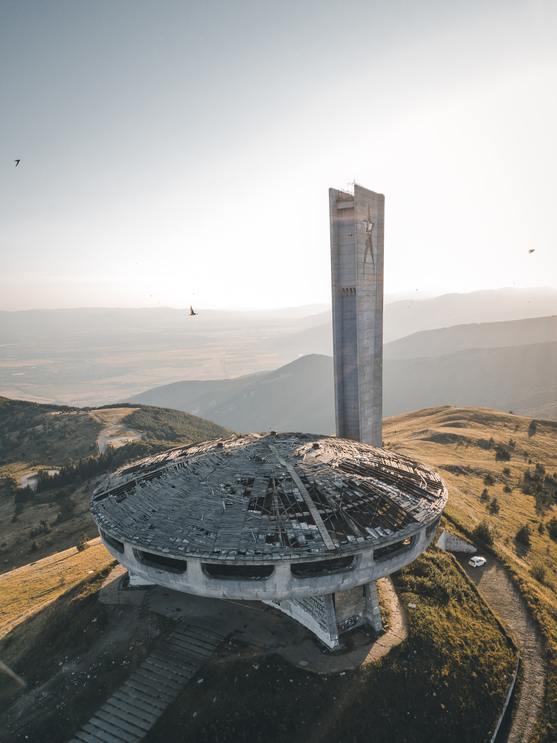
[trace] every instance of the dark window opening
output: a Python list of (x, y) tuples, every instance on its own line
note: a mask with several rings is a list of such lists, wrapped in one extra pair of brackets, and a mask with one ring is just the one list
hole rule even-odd
[(109, 535), (104, 531), (100, 531), (103, 540), (110, 546), (118, 552), (123, 553), (124, 551), (124, 544), (120, 541)]
[(354, 562), (354, 556), (349, 556), (313, 562), (295, 563), (291, 564), (291, 572), (294, 576), (302, 578), (311, 577), (316, 577), (328, 575), (347, 570), (352, 569)]
[(143, 564), (158, 569), (178, 573), (182, 573), (186, 572), (187, 566), (187, 561), (180, 559), (143, 551), (134, 549), (134, 554), (137, 560)]
[(411, 537), (374, 550), (374, 560), (378, 561), (390, 558), (402, 553), (410, 549), (414, 543), (416, 537)]
[(274, 571), (274, 565), (254, 564), (248, 564), (244, 565), (238, 564), (221, 564), (203, 563), (202, 567), (204, 571), (209, 577), (222, 579), (259, 580), (263, 580), (271, 576)]

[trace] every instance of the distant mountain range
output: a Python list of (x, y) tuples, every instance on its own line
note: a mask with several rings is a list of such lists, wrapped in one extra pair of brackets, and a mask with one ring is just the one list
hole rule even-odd
[(234, 421), (233, 429), (239, 431), (261, 431), (268, 430), (293, 431), (302, 430), (327, 433), (333, 431), (333, 383), (332, 358), (320, 355), (308, 355), (275, 370), (246, 376), (231, 380), (214, 380), (202, 382), (180, 382), (155, 388), (133, 397), (131, 401), (189, 411), (196, 415), (202, 415), (216, 422), (225, 420)]
[[(557, 420), (557, 316), (528, 320), (460, 326), (414, 334), (385, 346), (384, 373), (384, 415), (389, 416), (416, 409), (440, 405), (484, 406)], [(232, 379), (197, 382), (186, 381), (158, 387), (132, 397), (130, 401), (188, 411), (239, 431), (256, 430), (304, 430), (327, 433), (334, 431), (334, 398), (332, 357), (312, 353), (274, 370)]]
[(384, 358), (411, 358), (439, 356), (469, 349), (485, 349), (557, 342), (557, 314), (549, 317), (540, 317), (502, 322), (491, 322), (468, 324), (418, 332), (386, 344), (384, 348)]
[[(188, 380), (235, 380), (246, 375), (277, 369), (300, 357), (311, 354), (332, 355), (331, 311), (316, 305), (258, 312), (248, 311), (225, 312), (199, 309), (199, 315), (190, 318), (184, 310), (165, 308), (153, 309), (86, 309), (13, 312), (0, 312), (0, 395), (37, 401), (92, 406), (119, 401), (159, 385)], [(555, 340), (553, 320), (504, 329), (502, 322), (557, 315), (557, 289), (502, 289), (464, 294), (449, 294), (431, 299), (388, 301), (385, 307), (385, 358), (410, 358), (446, 353), (472, 347), (485, 348)], [(453, 335), (451, 328), (441, 335), (412, 335), (451, 326), (470, 324)]]
[[(457, 325), (466, 325), (476, 329), (481, 323), (484, 342), (489, 345), (488, 337), (493, 337), (496, 345), (519, 345), (512, 337), (514, 330), (508, 330), (508, 344), (499, 341), (505, 331), (502, 327), (487, 329), (488, 324), (498, 325), (511, 321), (557, 315), (557, 289), (501, 289), (474, 292), (466, 294), (448, 294), (429, 299), (411, 300), (402, 300), (386, 304), (384, 312), (384, 340), (386, 344), (420, 332), (444, 328), (448, 330)], [(313, 325), (279, 340), (277, 348), (280, 352), (288, 353), (293, 357), (309, 353), (332, 354), (332, 335), (331, 314), (327, 312), (315, 316)], [(521, 328), (515, 328), (523, 339), (519, 342), (536, 342), (527, 338), (527, 327)], [(550, 339), (543, 337), (544, 329), (539, 327), (539, 343)], [(462, 330), (460, 343), (467, 343), (466, 333), (474, 332)], [(444, 343), (444, 338), (440, 337), (440, 344)]]

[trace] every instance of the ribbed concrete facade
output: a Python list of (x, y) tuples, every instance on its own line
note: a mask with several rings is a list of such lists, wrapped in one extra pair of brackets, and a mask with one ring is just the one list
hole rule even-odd
[(384, 207), (384, 196), (355, 184), (353, 193), (333, 189), (329, 190), (334, 354), (336, 430), (338, 436), (357, 440), (377, 446), (382, 446), (382, 357), (383, 335)]

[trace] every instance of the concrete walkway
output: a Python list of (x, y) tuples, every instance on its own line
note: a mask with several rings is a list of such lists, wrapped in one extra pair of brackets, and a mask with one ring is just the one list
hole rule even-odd
[(458, 560), (486, 601), (511, 631), (520, 650), (522, 667), (522, 678), (514, 706), (514, 712), (507, 743), (527, 743), (531, 736), (543, 704), (546, 672), (542, 638), (536, 625), (530, 616), (527, 606), (504, 566), (491, 556), (485, 568), (473, 568), (468, 565), (468, 556), (458, 556)]

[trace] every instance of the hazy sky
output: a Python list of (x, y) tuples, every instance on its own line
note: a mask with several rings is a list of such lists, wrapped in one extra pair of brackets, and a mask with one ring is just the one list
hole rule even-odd
[(0, 0), (0, 307), (6, 309), (95, 305), (261, 307), (329, 301), (328, 186), (344, 187), (351, 180), (386, 194), (386, 290), (391, 293), (557, 284), (555, 202), (557, 195), (557, 4), (552, 0), (382, 0), (246, 0), (121, 0)]

